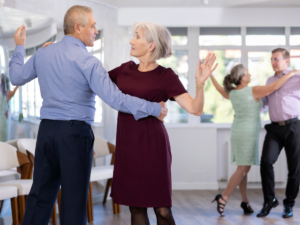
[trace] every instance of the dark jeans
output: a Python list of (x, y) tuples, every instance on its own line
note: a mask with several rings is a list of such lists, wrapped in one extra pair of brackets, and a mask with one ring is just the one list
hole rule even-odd
[(271, 202), (275, 198), (274, 185), (275, 187), (274, 178), (274, 174), (273, 165), (277, 160), (280, 153), (283, 147), (285, 148), (287, 160), (288, 170), (289, 171), (286, 189), (286, 197), (284, 200), (284, 205), (294, 206), (295, 202), (295, 198), (297, 197), (299, 189), (300, 175), (300, 120), (285, 126), (279, 126), (275, 124), (269, 124), (265, 126), (267, 133), (265, 138), (261, 160), (261, 168), (260, 166), (264, 198), (264, 202)]
[(91, 126), (81, 121), (42, 120), (39, 129), (36, 147), (34, 167), (33, 185), (27, 200), (25, 215), (22, 225), (47, 225), (49, 221), (54, 204), (57, 197), (60, 186), (62, 191), (61, 208), (61, 225), (83, 225), (87, 223), (86, 208), (93, 154), (93, 147), (94, 137)]

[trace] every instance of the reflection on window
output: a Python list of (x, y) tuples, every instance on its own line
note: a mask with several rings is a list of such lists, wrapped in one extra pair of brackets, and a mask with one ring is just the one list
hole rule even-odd
[[(174, 51), (172, 56), (164, 59), (160, 59), (158, 62), (160, 65), (168, 68), (172, 68), (176, 74), (178, 74), (179, 77), (184, 87), (187, 89), (188, 83), (188, 51), (186, 50), (177, 50), (175, 51)], [(167, 123), (187, 123), (188, 121), (188, 113), (177, 104), (179, 103), (168, 101), (167, 106), (169, 110), (168, 115), (165, 119), (166, 124)]]
[(241, 35), (200, 35), (199, 38), (199, 45), (204, 46), (241, 46), (242, 44), (242, 40)]
[[(206, 82), (205, 89), (205, 96), (206, 100), (204, 106), (203, 114), (201, 117), (201, 122), (206, 123), (232, 123), (234, 116), (234, 112), (230, 101), (222, 97), (219, 92), (218, 93), (211, 81)], [(204, 50), (199, 50), (199, 56), (202, 62), (210, 51), (215, 54), (217, 58), (218, 66), (214, 73), (214, 76), (219, 83), (219, 84), (223, 85), (223, 81), (225, 76), (230, 73), (231, 68), (241, 62), (241, 50), (216, 50), (212, 51)]]
[[(248, 70), (251, 75), (251, 83), (248, 85), (251, 86), (265, 85), (267, 80), (269, 77), (274, 75), (274, 72), (272, 68), (270, 60), (271, 56), (271, 52), (248, 52)], [(270, 120), (268, 112), (267, 111), (262, 113), (261, 114), (261, 119), (265, 121), (269, 121)]]

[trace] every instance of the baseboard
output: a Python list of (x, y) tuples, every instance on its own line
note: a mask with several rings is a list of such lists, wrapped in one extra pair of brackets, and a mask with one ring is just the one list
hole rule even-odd
[(179, 182), (175, 182), (173, 183), (172, 184), (172, 189), (175, 190), (215, 190), (219, 189), (219, 186), (218, 182), (207, 182), (187, 183), (189, 182), (184, 183)]
[[(248, 183), (247, 184), (247, 188), (250, 189), (262, 189), (262, 185), (261, 182), (250, 182)], [(275, 189), (285, 189), (286, 187), (286, 182), (275, 182)], [(221, 189), (225, 189), (227, 185), (227, 182), (221, 181), (223, 182), (219, 182), (219, 188)]]

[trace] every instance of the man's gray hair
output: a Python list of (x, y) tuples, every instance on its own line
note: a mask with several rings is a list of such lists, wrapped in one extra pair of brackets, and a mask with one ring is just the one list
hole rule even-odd
[(89, 7), (77, 5), (73, 6), (66, 12), (64, 19), (64, 24), (63, 26), (65, 35), (69, 34), (73, 34), (75, 32), (74, 28), (75, 24), (79, 24), (84, 27), (85, 27), (88, 22), (88, 18), (87, 15), (88, 13), (92, 13), (92, 9)]
[(164, 27), (154, 23), (150, 22), (138, 22), (134, 24), (132, 28), (134, 33), (135, 32), (139, 29), (143, 30), (147, 42), (149, 43), (154, 42), (156, 47), (155, 47), (149, 60), (151, 63), (151, 61), (155, 61), (161, 58), (166, 58), (172, 55), (172, 52), (171, 35), (168, 29)]

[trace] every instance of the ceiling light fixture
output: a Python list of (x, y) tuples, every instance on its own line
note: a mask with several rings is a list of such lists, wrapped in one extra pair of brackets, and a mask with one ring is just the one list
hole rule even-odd
[(202, 0), (202, 4), (207, 5), (208, 5), (208, 0)]

